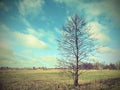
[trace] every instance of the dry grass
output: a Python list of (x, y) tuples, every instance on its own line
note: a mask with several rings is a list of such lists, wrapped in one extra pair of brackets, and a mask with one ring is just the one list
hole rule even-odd
[[(118, 87), (118, 84), (120, 84), (119, 77), (120, 79), (120, 71), (116, 70), (90, 70), (86, 71), (82, 74), (79, 77), (79, 83), (80, 83), (79, 87), (75, 88), (72, 86), (73, 82), (73, 80), (69, 77), (69, 73), (66, 73), (66, 71), (58, 70), (1, 70), (0, 73), (0, 90), (80, 90), (78, 89), (83, 90), (108, 90), (109, 84), (106, 82), (114, 82), (114, 85), (110, 84), (112, 88), (110, 90), (116, 90), (120, 87)], [(114, 78), (117, 78), (115, 81)], [(62, 72), (62, 73), (59, 72), (63, 71)]]

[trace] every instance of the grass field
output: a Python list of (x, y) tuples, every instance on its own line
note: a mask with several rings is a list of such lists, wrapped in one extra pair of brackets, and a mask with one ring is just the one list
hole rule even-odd
[(79, 77), (79, 87), (75, 88), (72, 86), (73, 82), (72, 76), (71, 78), (68, 72), (67, 74), (66, 71), (60, 70), (0, 70), (0, 90), (120, 90), (120, 71), (118, 70), (86, 70), (81, 72), (83, 72)]

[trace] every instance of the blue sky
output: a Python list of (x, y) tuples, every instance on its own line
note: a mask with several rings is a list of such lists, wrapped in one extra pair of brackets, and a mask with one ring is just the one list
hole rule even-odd
[(102, 45), (95, 49), (98, 51), (94, 56), (89, 56), (90, 60), (95, 60), (101, 62), (110, 63), (114, 63), (120, 60), (120, 41), (119, 37), (120, 33), (120, 16), (119, 18), (120, 12), (119, 7), (120, 1), (118, 0), (9, 0), (0, 0), (0, 66), (19, 67), (34, 67), (32, 66), (39, 67), (45, 66), (48, 67), (55, 67), (57, 63), (57, 59), (56, 59), (58, 55), (57, 44), (56, 39), (59, 39), (59, 35), (63, 25), (66, 23), (66, 19), (70, 17), (72, 15), (76, 13), (79, 15), (83, 15), (87, 20), (89, 24), (87, 25), (91, 26), (91, 29), (90, 34), (95, 33), (90, 37), (98, 41), (98, 42)]

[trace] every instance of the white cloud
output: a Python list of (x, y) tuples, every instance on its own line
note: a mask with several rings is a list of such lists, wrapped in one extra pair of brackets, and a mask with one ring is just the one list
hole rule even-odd
[(105, 53), (114, 54), (119, 54), (120, 52), (120, 50), (115, 49), (107, 47), (106, 47), (101, 46), (97, 48), (97, 51), (101, 53)]
[(80, 1), (79, 3), (78, 1), (77, 7), (78, 11), (80, 9), (84, 9), (85, 10), (87, 14), (94, 16), (96, 16), (104, 12), (103, 11), (101, 8), (103, 7), (101, 7), (103, 2), (99, 1), (98, 2), (92, 1), (94, 2), (89, 2), (89, 3), (84, 1)]
[(10, 33), (11, 34), (9, 31), (9, 28), (5, 25), (4, 24), (0, 24), (0, 47), (7, 48), (9, 48), (10, 47), (9, 40), (11, 37)]
[(120, 10), (119, 12), (120, 5), (119, 7), (120, 1), (118, 0), (114, 0), (108, 1), (110, 0), (105, 0), (101, 2), (101, 4), (96, 3), (96, 7), (100, 9), (102, 14), (103, 13), (104, 13), (110, 16), (114, 17), (114, 19), (119, 19), (120, 20), (119, 16), (120, 14)]
[(27, 51), (27, 49), (23, 51), (23, 54), (28, 55), (34, 54), (32, 52), (32, 50), (28, 49)]
[(27, 31), (30, 35), (33, 35), (39, 38), (44, 36), (45, 33), (42, 32), (45, 30), (41, 29), (40, 29), (37, 31), (32, 28), (28, 28)]
[[(56, 42), (54, 32), (50, 31), (52, 30), (47, 30), (40, 28), (37, 30), (36, 30), (32, 28), (27, 28), (27, 33), (34, 36), (38, 38), (45, 38), (49, 41), (47, 42), (55, 43)], [(56, 27), (55, 30), (57, 29)]]
[(41, 11), (44, 4), (44, 0), (21, 0), (19, 3), (19, 7), (18, 8), (21, 15), (27, 15), (35, 13), (33, 14), (35, 14)]
[(96, 16), (102, 14), (106, 14), (106, 15), (114, 17), (115, 20), (115, 18), (118, 19), (120, 14), (119, 10), (119, 6), (120, 2), (119, 0), (114, 0), (108, 1), (110, 0), (105, 0), (100, 2), (90, 3), (86, 4), (86, 11), (88, 11), (88, 13)]
[[(101, 42), (106, 42), (110, 41), (110, 37), (105, 33), (106, 28), (97, 22), (92, 22), (88, 25), (91, 27), (89, 31), (88, 32), (91, 36), (91, 38), (95, 39)], [(103, 32), (104, 30), (104, 34)]]
[[(43, 49), (48, 47), (48, 46), (44, 41), (40, 40), (40, 38), (34, 35), (38, 32), (36, 32), (32, 29), (28, 29), (28, 32), (26, 34), (18, 31), (10, 31), (8, 27), (4, 25), (0, 25), (1, 31), (0, 36), (1, 34), (0, 38), (1, 36), (0, 40), (10, 44), (11, 43), (17, 44), (30, 48), (36, 48)], [(3, 42), (1, 45), (4, 44)], [(14, 43), (13, 41), (14, 39)]]
[(96, 16), (101, 14), (101, 11), (99, 9), (95, 8), (94, 7), (94, 11), (92, 8), (88, 10), (87, 13), (92, 14), (90, 15)]
[(20, 43), (21, 44), (24, 46), (31, 48), (38, 48), (42, 49), (47, 47), (47, 46), (44, 42), (40, 40), (36, 37), (32, 35), (22, 33), (18, 32), (14, 32), (14, 34), (16, 38)]
[[(9, 36), (4, 34), (6, 33), (7, 34), (9, 32), (5, 31), (2, 31), (2, 27), (1, 29), (0, 27), (1, 30), (0, 35), (0, 66), (7, 66), (11, 65), (12, 67), (13, 62), (15, 62), (14, 59), (15, 61), (16, 54), (11, 48), (9, 41), (8, 41), (6, 36)], [(8, 28), (4, 26), (4, 30)], [(1, 24), (0, 26), (1, 27)], [(16, 63), (14, 63), (14, 64), (15, 64)], [(4, 32), (5, 32), (5, 33), (4, 33)]]
[[(2, 48), (5, 49), (10, 49), (10, 45), (7, 39), (5, 38), (3, 37), (5, 36), (1, 36), (4, 34), (1, 35), (0, 33), (0, 46), (1, 50)], [(3, 52), (1, 51), (0, 49), (1, 53)], [(3, 50), (3, 51), (4, 51), (5, 50)]]
[(100, 54), (101, 55), (101, 59), (102, 59), (107, 62), (108, 61), (110, 63), (116, 63), (119, 59), (120, 61), (120, 49), (118, 49), (107, 47), (105, 47), (101, 46), (97, 48), (97, 50)]
[[(48, 43), (52, 43), (52, 44), (55, 44), (56, 41), (56, 36), (54, 35), (54, 32), (52, 32), (51, 30), (45, 30), (45, 29), (39, 28), (38, 30), (34, 30), (33, 28), (28, 28), (27, 31), (28, 34), (32, 35), (38, 38), (46, 38), (46, 39)], [(56, 30), (56, 29), (55, 29)], [(57, 31), (56, 32), (57, 32)]]

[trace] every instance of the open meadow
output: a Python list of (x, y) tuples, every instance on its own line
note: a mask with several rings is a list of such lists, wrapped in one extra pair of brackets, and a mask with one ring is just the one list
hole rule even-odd
[(58, 70), (54, 69), (48, 70), (50, 69), (44, 70), (39, 70), (41, 69), (33, 70), (28, 70), (22, 69), (24, 70), (0, 70), (0, 90), (120, 90), (120, 70), (87, 70), (79, 71), (83, 73), (79, 75), (79, 87), (75, 88), (72, 86), (73, 82), (73, 80), (69, 73), (66, 73), (66, 70)]

